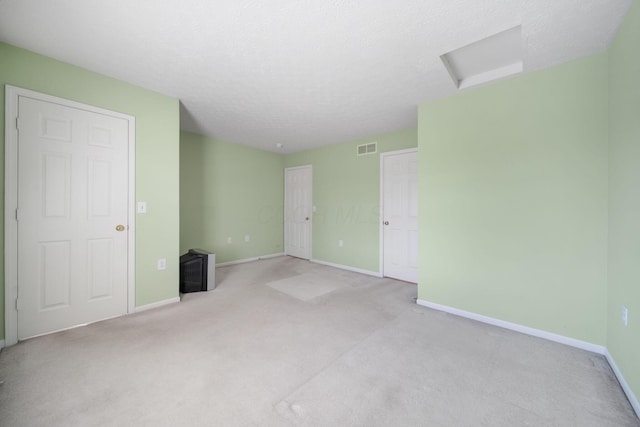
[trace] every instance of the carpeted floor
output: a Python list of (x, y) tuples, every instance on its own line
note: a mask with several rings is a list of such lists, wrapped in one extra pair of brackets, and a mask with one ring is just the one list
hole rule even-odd
[(599, 355), (449, 315), (415, 305), (416, 285), (349, 272), (285, 257), (217, 269), (218, 288), (208, 293), (185, 294), (181, 303), (21, 342), (0, 353), (0, 426), (520, 426), (640, 426), (639, 422), (605, 359)]

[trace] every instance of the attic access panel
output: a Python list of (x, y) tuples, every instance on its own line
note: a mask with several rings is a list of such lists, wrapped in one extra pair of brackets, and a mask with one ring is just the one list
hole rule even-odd
[(516, 26), (442, 55), (441, 59), (458, 89), (464, 89), (504, 78), (519, 73), (523, 72), (523, 55), (521, 26)]

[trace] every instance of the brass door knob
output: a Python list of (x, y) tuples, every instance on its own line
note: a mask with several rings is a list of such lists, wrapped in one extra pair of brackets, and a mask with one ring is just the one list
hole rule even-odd
[(125, 226), (120, 224), (115, 227), (116, 231), (119, 231), (120, 232), (125, 230)]

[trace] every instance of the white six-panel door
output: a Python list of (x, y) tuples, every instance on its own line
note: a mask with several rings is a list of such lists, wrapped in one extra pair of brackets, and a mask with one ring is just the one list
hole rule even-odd
[(18, 340), (127, 313), (128, 169), (128, 120), (21, 96), (19, 100), (18, 163)]
[(418, 153), (414, 150), (406, 152), (392, 153), (385, 153), (381, 155), (382, 172), (383, 238), (382, 254), (383, 258), (383, 275), (410, 282), (417, 283), (418, 279)]
[(285, 236), (285, 254), (305, 259), (310, 259), (311, 255), (312, 200), (311, 196), (312, 190), (312, 166), (304, 166), (285, 169), (285, 198), (284, 216)]

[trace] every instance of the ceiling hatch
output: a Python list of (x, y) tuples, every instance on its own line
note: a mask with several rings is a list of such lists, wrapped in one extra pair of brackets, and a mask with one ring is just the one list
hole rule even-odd
[(458, 89), (464, 89), (480, 85), (523, 72), (523, 55), (521, 26), (516, 26), (447, 53), (441, 56), (442, 61)]

